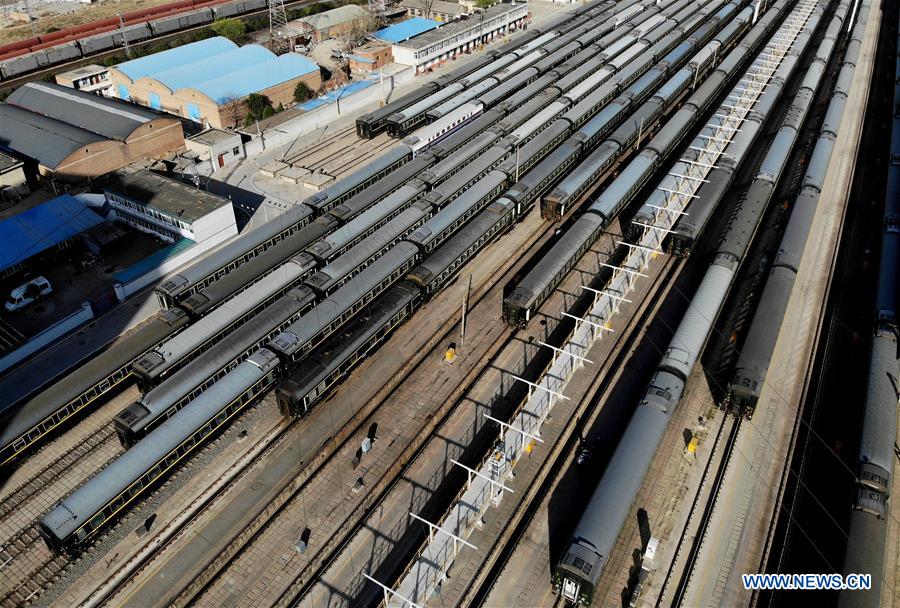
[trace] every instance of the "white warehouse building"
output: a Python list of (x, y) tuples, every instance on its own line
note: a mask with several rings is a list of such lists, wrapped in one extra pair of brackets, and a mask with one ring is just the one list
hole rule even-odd
[(231, 201), (190, 186), (182, 182), (148, 171), (131, 173), (116, 172), (103, 188), (106, 200), (117, 219), (141, 231), (155, 235), (170, 243), (185, 238), (202, 245), (211, 240), (218, 242), (237, 233), (235, 219)]
[(504, 36), (522, 26), (528, 16), (528, 4), (496, 4), (479, 13), (474, 13), (463, 19), (451, 22), (441, 27), (428, 31), (392, 45), (392, 50), (394, 61), (401, 64), (414, 66), (419, 73), (440, 65), (483, 44)]
[(226, 239), (238, 233), (231, 201), (147, 170), (131, 173), (120, 171), (112, 174), (103, 187), (103, 192), (108, 209), (108, 219), (115, 219), (143, 232), (153, 235), (171, 244), (143, 262), (116, 275), (116, 292), (121, 300), (138, 290), (160, 279), (172, 271), (206, 252)]

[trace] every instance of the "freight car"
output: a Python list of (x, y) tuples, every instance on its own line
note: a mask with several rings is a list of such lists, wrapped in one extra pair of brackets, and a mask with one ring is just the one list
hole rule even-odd
[(208, 24), (219, 18), (240, 15), (261, 10), (266, 6), (265, 0), (216, 0), (209, 2), (183, 0), (179, 2), (122, 14), (120, 18), (108, 18), (46, 34), (30, 39), (0, 47), (0, 79), (6, 80), (27, 74), (44, 67), (60, 64), (104, 52), (123, 48), (125, 41), (132, 44), (179, 31)]

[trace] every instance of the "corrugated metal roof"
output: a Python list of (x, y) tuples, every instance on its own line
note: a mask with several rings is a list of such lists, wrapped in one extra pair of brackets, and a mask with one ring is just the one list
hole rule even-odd
[(109, 141), (105, 137), (58, 120), (41, 115), (10, 104), (0, 103), (0, 144), (36, 160), (43, 166), (54, 169), (70, 154), (83, 146), (96, 142)]
[(165, 118), (144, 108), (55, 84), (42, 82), (31, 82), (20, 87), (8, 97), (7, 102), (30, 111), (77, 126), (110, 139), (125, 140), (137, 128), (150, 121)]
[(72, 196), (65, 194), (0, 222), (0, 271), (23, 262), (29, 258), (105, 221), (102, 217)]
[(315, 30), (320, 30), (367, 17), (367, 11), (358, 5), (350, 4), (316, 14), (298, 19), (312, 26)]
[(393, 43), (403, 41), (425, 32), (437, 28), (441, 25), (439, 22), (429, 19), (415, 17), (410, 19), (374, 32), (372, 36), (378, 39)]
[(186, 238), (182, 238), (177, 241), (165, 247), (127, 268), (113, 275), (114, 280), (122, 284), (126, 284), (158, 267), (168, 260), (175, 257), (184, 251), (196, 245), (195, 241)]
[(237, 48), (164, 71), (149, 76), (168, 87), (173, 92), (181, 88), (196, 87), (198, 81), (208, 81), (244, 68), (274, 59), (276, 55), (269, 50), (259, 45), (252, 44)]
[(249, 95), (309, 73), (319, 71), (319, 66), (299, 54), (289, 53), (274, 59), (229, 72), (223, 76), (195, 84), (192, 88), (197, 89), (215, 102), (220, 104)]
[[(165, 55), (186, 47), (221, 39), (229, 43), (222, 48), (214, 44), (209, 44), (192, 53), (177, 56), (175, 62), (158, 62), (152, 66), (144, 66), (127, 74), (134, 79), (133, 73), (159, 81), (173, 92), (184, 89), (194, 89), (206, 95), (216, 103), (222, 104), (319, 70), (318, 66), (307, 58), (294, 53), (277, 56), (267, 49), (259, 45), (247, 45), (239, 48), (225, 38), (213, 38), (158, 54)], [(150, 70), (156, 65), (165, 66), (165, 69)]]
[(133, 81), (143, 77), (148, 76), (194, 62), (235, 49), (237, 45), (229, 39), (222, 37), (213, 37), (129, 61), (113, 66)]

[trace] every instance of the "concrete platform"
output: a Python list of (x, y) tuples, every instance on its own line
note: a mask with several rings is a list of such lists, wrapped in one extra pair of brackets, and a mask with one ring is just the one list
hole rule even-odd
[(303, 178), (303, 186), (317, 192), (332, 184), (335, 180), (334, 176), (322, 173), (312, 173)]
[(304, 178), (310, 174), (309, 169), (299, 166), (293, 165), (277, 173), (280, 179), (281, 179), (294, 184), (300, 184)]
[(259, 173), (267, 177), (274, 177), (284, 170), (288, 169), (290, 165), (284, 162), (276, 160), (272, 160), (259, 168)]

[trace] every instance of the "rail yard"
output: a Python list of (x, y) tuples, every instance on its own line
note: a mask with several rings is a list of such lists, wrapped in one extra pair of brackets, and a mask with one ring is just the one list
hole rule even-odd
[[(120, 335), (73, 336), (0, 377), (0, 606), (334, 606), (723, 606), (780, 605), (899, 606), (900, 529), (894, 489), (900, 391), (896, 314), (900, 244), (900, 40), (897, 4), (881, 0), (591, 0), (559, 9), (359, 115), (321, 141), (299, 139), (259, 173), (291, 166), (338, 178), (163, 277), (152, 289), (153, 315)], [(220, 1), (140, 14), (96, 27), (161, 36), (167, 19), (265, 11), (265, 3)], [(100, 34), (85, 28), (0, 49), (3, 75), (10, 79), (56, 61), (25, 66), (26, 57), (64, 45), (74, 53)], [(863, 587), (748, 589), (747, 574), (862, 575)]]

